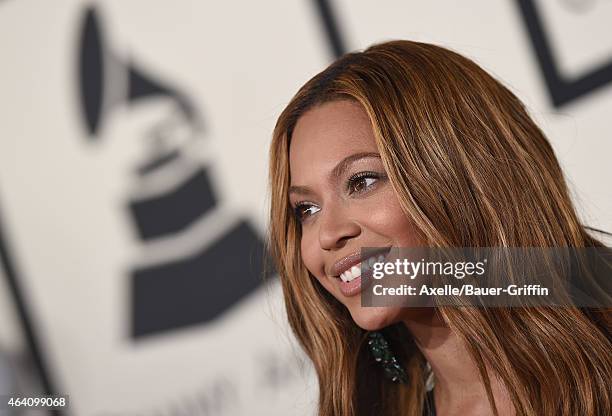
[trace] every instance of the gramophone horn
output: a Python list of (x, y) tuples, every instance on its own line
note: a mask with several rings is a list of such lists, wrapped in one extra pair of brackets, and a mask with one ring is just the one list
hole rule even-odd
[[(194, 108), (187, 98), (176, 90), (148, 76), (142, 71), (134, 67), (132, 63), (121, 60), (111, 51), (106, 49), (100, 27), (98, 14), (94, 7), (88, 7), (85, 12), (81, 34), (79, 65), (80, 94), (86, 127), (92, 139), (99, 130), (106, 112), (116, 105), (125, 102), (130, 104), (138, 100), (155, 96), (166, 96), (174, 100), (180, 110), (188, 120), (194, 122), (195, 114)], [(114, 71), (127, 75), (127, 91), (116, 92), (111, 90), (120, 88), (115, 79), (109, 76), (108, 72), (118, 73)]]

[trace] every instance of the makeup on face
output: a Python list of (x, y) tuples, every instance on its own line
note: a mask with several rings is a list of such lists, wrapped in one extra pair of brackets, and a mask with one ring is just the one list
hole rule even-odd
[(302, 260), (312, 276), (339, 301), (345, 305), (356, 323), (364, 328), (384, 326), (399, 319), (400, 308), (362, 308), (360, 294), (371, 280), (367, 276), (370, 258), (362, 268), (360, 255), (362, 247), (379, 247), (386, 251), (392, 247), (411, 246), (416, 244), (412, 225), (400, 206), (399, 201), (385, 171), (368, 116), (358, 103), (347, 101), (335, 101), (320, 105), (309, 110), (299, 119), (294, 130), (289, 151), (291, 180), (289, 192), (289, 200), (296, 220), (299, 224), (301, 237), (300, 248)]

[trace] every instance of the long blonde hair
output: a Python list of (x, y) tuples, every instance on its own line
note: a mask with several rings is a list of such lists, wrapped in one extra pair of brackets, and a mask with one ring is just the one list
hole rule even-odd
[[(346, 98), (361, 104), (368, 115), (385, 170), (404, 210), (431, 247), (603, 247), (602, 243), (587, 233), (573, 207), (561, 168), (547, 139), (530, 117), (518, 98), (471, 60), (440, 46), (408, 41), (394, 41), (373, 45), (364, 51), (346, 54), (307, 82), (292, 99), (276, 122), (270, 150), (270, 208), (269, 251), (279, 274), (291, 329), (314, 365), (319, 383), (319, 416), (384, 415), (421, 415), (425, 394), (423, 383), (423, 358), (405, 327), (399, 323), (383, 330), (411, 376), (408, 386), (387, 382), (365, 348), (366, 332), (355, 324), (345, 307), (325, 290), (304, 266), (300, 251), (301, 228), (293, 215), (288, 198), (290, 138), (296, 122), (306, 111), (322, 103)], [(518, 416), (566, 415), (610, 415), (612, 370), (609, 310), (542, 307), (528, 308), (471, 308), (441, 307), (437, 310), (465, 344), (478, 366), (490, 403), (495, 404), (486, 368), (491, 368), (506, 386)]]

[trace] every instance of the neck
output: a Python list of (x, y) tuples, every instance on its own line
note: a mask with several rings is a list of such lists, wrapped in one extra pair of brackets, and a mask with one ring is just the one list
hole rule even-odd
[[(438, 414), (458, 414), (459, 409), (470, 410), (470, 414), (491, 414), (484, 384), (481, 380), (477, 365), (472, 359), (465, 345), (456, 334), (446, 324), (440, 315), (433, 309), (429, 309), (426, 313), (409, 316), (403, 322), (412, 334), (418, 347), (431, 366), (434, 374), (435, 382), (434, 394)], [(494, 395), (499, 406), (498, 395), (502, 396), (501, 391), (502, 385), (493, 377), (489, 377)]]

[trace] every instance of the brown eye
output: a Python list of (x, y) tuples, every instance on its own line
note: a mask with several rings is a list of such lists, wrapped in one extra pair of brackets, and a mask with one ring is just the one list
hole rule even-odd
[(369, 178), (364, 177), (357, 180), (352, 184), (352, 190), (355, 192), (361, 192), (368, 188), (372, 184), (375, 182), (375, 179)]
[(315, 206), (311, 204), (303, 203), (298, 203), (294, 209), (294, 215), (299, 222), (301, 222), (306, 218), (310, 216), (315, 213), (314, 209), (318, 210), (319, 209)]
[(365, 191), (375, 184), (379, 180), (380, 175), (372, 172), (362, 172), (351, 177), (348, 181), (347, 187), (350, 194), (355, 193), (360, 193)]

